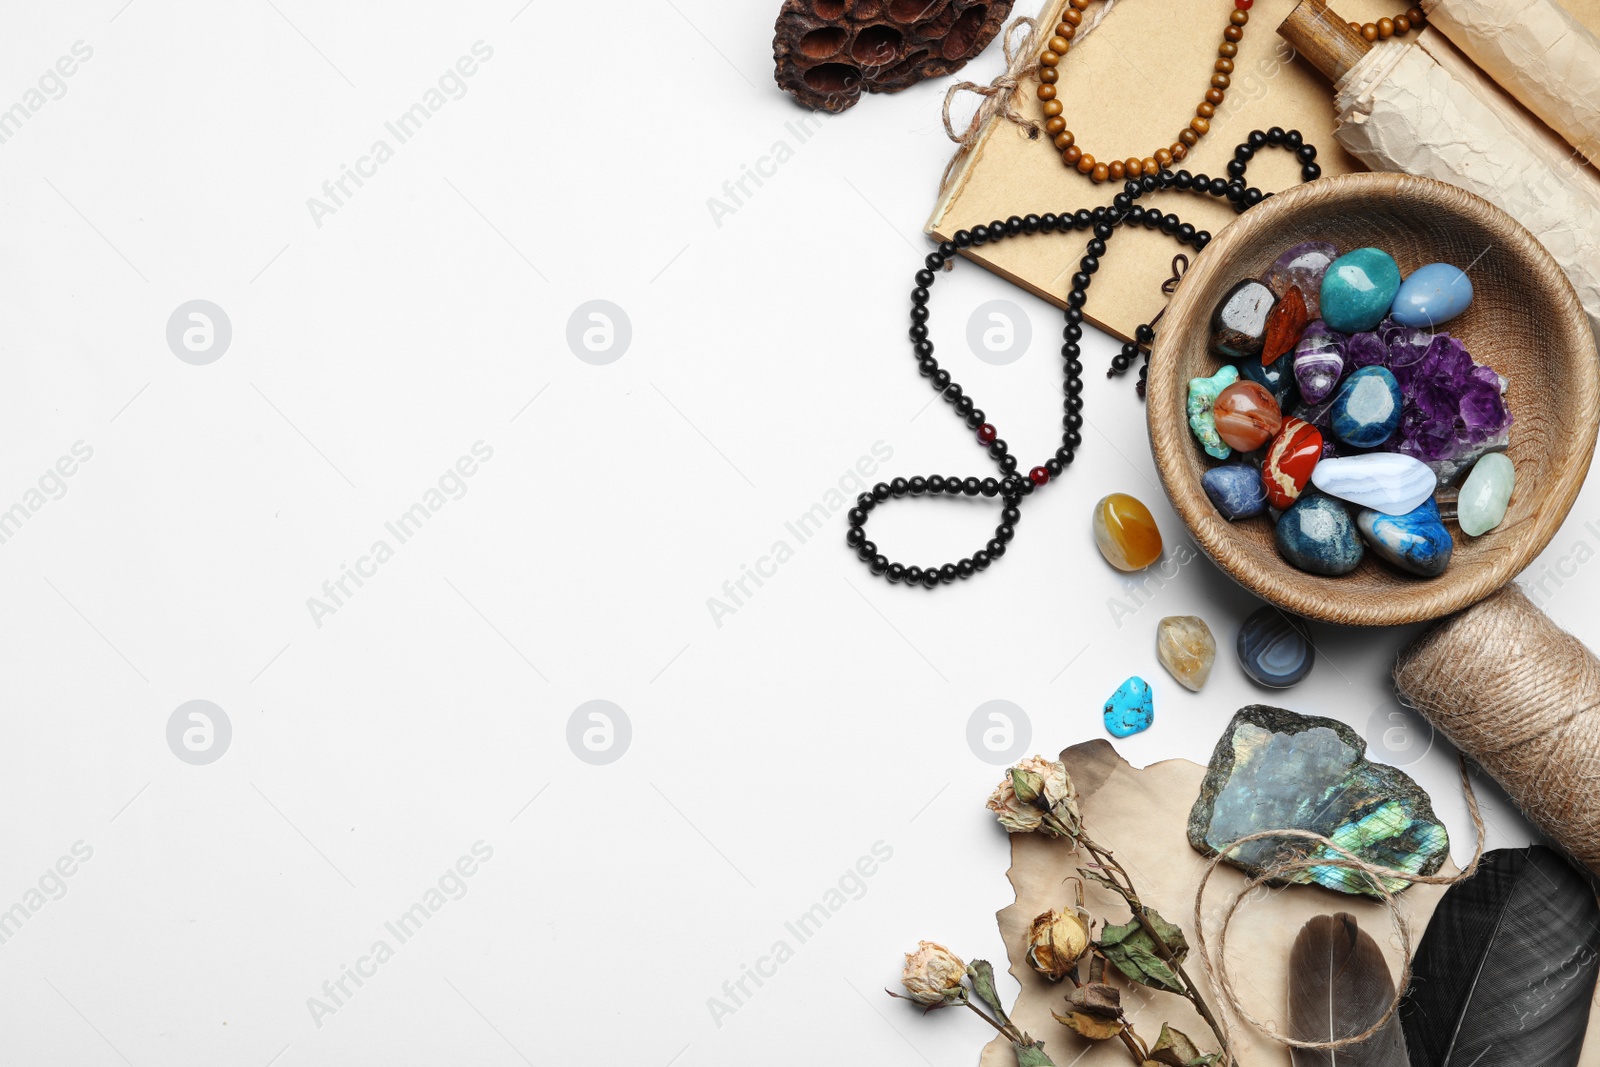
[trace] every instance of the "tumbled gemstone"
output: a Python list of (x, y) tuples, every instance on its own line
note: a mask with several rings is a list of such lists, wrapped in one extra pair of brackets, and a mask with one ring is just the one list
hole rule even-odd
[(1304, 493), (1281, 517), (1274, 530), (1274, 539), (1280, 555), (1297, 568), (1312, 573), (1333, 576), (1346, 575), (1359, 565), (1364, 555), (1364, 547), (1344, 503), (1313, 489)]
[(1394, 299), (1390, 317), (1403, 326), (1431, 328), (1457, 317), (1466, 310), (1473, 296), (1472, 282), (1463, 271), (1451, 264), (1433, 263), (1421, 267), (1404, 279)]
[(1226, 293), (1215, 309), (1212, 319), (1212, 348), (1215, 353), (1228, 359), (1239, 359), (1259, 356), (1264, 342), (1267, 318), (1276, 301), (1270, 289), (1261, 282), (1252, 279), (1241, 281)]
[(1383, 366), (1372, 366), (1357, 370), (1340, 386), (1330, 413), (1332, 431), (1340, 441), (1357, 448), (1371, 448), (1382, 444), (1391, 438), (1400, 425), (1403, 401), (1400, 388), (1393, 374)]
[(1153, 722), (1153, 695), (1149, 685), (1142, 677), (1134, 676), (1127, 679), (1106, 702), (1103, 709), (1103, 718), (1106, 729), (1115, 737), (1123, 738), (1147, 729)]
[(1196, 615), (1164, 617), (1157, 626), (1157, 656), (1163, 666), (1181, 685), (1192, 691), (1200, 691), (1208, 679), (1215, 659), (1216, 645), (1212, 632), (1204, 620)]
[(1345, 363), (1344, 359), (1345, 337), (1317, 319), (1308, 325), (1294, 351), (1294, 373), (1301, 399), (1312, 405), (1320, 403), (1331, 395), (1343, 374)]
[(1360, 506), (1393, 515), (1403, 515), (1413, 510), (1433, 494), (1437, 486), (1437, 477), (1428, 466), (1410, 456), (1388, 452), (1374, 452), (1361, 455), (1323, 459), (1312, 472), (1311, 480), (1316, 489)]
[(1381, 249), (1369, 247), (1351, 251), (1334, 260), (1323, 277), (1320, 292), (1320, 316), (1332, 328), (1348, 334), (1372, 330), (1388, 313), (1401, 283), (1401, 275), (1394, 259)]
[(1276, 401), (1266, 388), (1254, 381), (1239, 381), (1225, 388), (1213, 404), (1214, 425), (1219, 436), (1231, 448), (1243, 452), (1249, 452), (1261, 447), (1277, 433), (1282, 424), (1282, 414)]
[(1292, 408), (1298, 398), (1293, 369), (1294, 354), (1291, 350), (1273, 362), (1264, 364), (1254, 360), (1245, 360), (1238, 364), (1241, 379), (1255, 382), (1268, 389), (1282, 412)]
[(1227, 459), (1231, 451), (1218, 434), (1214, 422), (1213, 408), (1216, 400), (1223, 390), (1239, 380), (1238, 368), (1230, 364), (1222, 367), (1212, 377), (1190, 379), (1186, 409), (1190, 427), (1207, 454), (1219, 459)]
[(1311, 241), (1293, 246), (1280, 255), (1262, 276), (1262, 281), (1281, 299), (1291, 286), (1299, 288), (1303, 296), (1309, 319), (1319, 318), (1319, 302), (1322, 280), (1329, 266), (1339, 255), (1337, 247), (1330, 243)]
[(1315, 653), (1308, 636), (1305, 621), (1269, 605), (1255, 611), (1241, 626), (1236, 639), (1236, 652), (1242, 668), (1249, 677), (1259, 684), (1272, 688), (1290, 688), (1308, 675), (1314, 663)]
[(1513, 463), (1505, 454), (1496, 452), (1484, 455), (1474, 464), (1460, 490), (1457, 520), (1464, 533), (1473, 536), (1479, 536), (1493, 529), (1503, 521), (1515, 483), (1515, 471)]
[(1270, 444), (1262, 463), (1261, 478), (1270, 505), (1281, 510), (1289, 508), (1307, 484), (1322, 454), (1323, 439), (1321, 433), (1309, 423), (1291, 416), (1283, 421), (1280, 431)]
[(1260, 474), (1254, 467), (1243, 464), (1225, 464), (1208, 469), (1202, 476), (1202, 487), (1223, 517), (1231, 521), (1261, 514), (1267, 509), (1267, 498)]
[(1453, 551), (1452, 539), (1440, 516), (1437, 504), (1430, 498), (1411, 511), (1401, 515), (1389, 515), (1370, 509), (1362, 509), (1356, 515), (1356, 525), (1362, 537), (1378, 556), (1401, 569), (1425, 577), (1434, 577), (1446, 570)]
[[(1336, 719), (1307, 716), (1259, 704), (1241, 708), (1220, 737), (1187, 824), (1190, 845), (1207, 856), (1227, 849), (1227, 862), (1255, 876), (1289, 856), (1345, 858), (1328, 846), (1302, 839), (1267, 837), (1230, 848), (1231, 844), (1258, 831), (1299, 828), (1317, 833), (1373, 865), (1426, 876), (1437, 871), (1447, 856), (1449, 841), (1426, 793), (1403, 771), (1366, 760), (1366, 742), (1350, 727)], [(1336, 865), (1319, 865), (1286, 873), (1284, 881), (1319, 884), (1344, 893), (1379, 896), (1379, 891), (1364, 873)], [(1383, 884), (1392, 894), (1406, 889), (1410, 881), (1385, 877)]]
[(1094, 509), (1093, 518), (1094, 535), (1099, 550), (1110, 564), (1121, 571), (1134, 571), (1142, 569), (1159, 558), (1163, 547), (1160, 531), (1147, 507), (1135, 497), (1121, 493), (1113, 493), (1099, 500)]
[(1310, 318), (1302, 292), (1297, 286), (1292, 286), (1280, 298), (1267, 317), (1261, 359), (1262, 364), (1272, 363), (1284, 354), (1293, 350), (1300, 338)]

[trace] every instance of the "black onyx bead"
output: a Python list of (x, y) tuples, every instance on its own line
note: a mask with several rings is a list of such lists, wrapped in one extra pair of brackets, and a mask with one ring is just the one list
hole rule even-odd
[(1084, 422), (1082, 415), (1075, 412), (1070, 412), (1063, 418), (1063, 424), (1066, 429), (1076, 430), (1080, 429)]
[(1266, 136), (1267, 143), (1274, 145), (1279, 145), (1283, 144), (1285, 137), (1285, 132), (1282, 128), (1274, 126), (1267, 131)]
[(962, 479), (958, 476), (945, 476), (945, 490), (946, 495), (959, 495), (962, 491)]
[(1243, 202), (1245, 195), (1245, 188), (1241, 183), (1235, 182), (1228, 184), (1225, 190), (1226, 198), (1231, 202), (1236, 203)]
[(1074, 450), (1082, 445), (1082, 437), (1080, 432), (1076, 431), (1070, 431), (1062, 436), (1066, 446)]
[(1192, 187), (1193, 183), (1193, 175), (1186, 170), (1180, 170), (1174, 175), (1173, 184), (1177, 189), (1186, 190)]
[(1087, 209), (1078, 209), (1072, 216), (1073, 224), (1076, 229), (1087, 229), (1094, 225), (1096, 221), (1095, 214)]
[(1234, 159), (1248, 163), (1253, 157), (1256, 150), (1247, 143), (1242, 143), (1235, 148), (1234, 153)]
[(1199, 191), (1208, 191), (1210, 180), (1210, 176), (1202, 172), (1194, 175), (1193, 182), (1195, 189)]
[(940, 493), (944, 492), (945, 482), (944, 476), (934, 475), (926, 478), (926, 488), (928, 492), (935, 493)]
[(986, 550), (990, 559), (999, 559), (1005, 554), (1006, 548), (1006, 544), (998, 539), (990, 539), (986, 544)]
[(1071, 279), (1071, 283), (1074, 288), (1083, 289), (1088, 287), (1091, 283), (1092, 279), (1088, 273), (1080, 271), (1081, 272), (1075, 272)]
[(1041, 217), (1036, 214), (1030, 214), (1022, 218), (1022, 229), (1024, 233), (1033, 234), (1039, 231), (1041, 224)]
[(851, 526), (862, 526), (867, 520), (868, 516), (866, 510), (859, 507), (850, 509), (847, 514), (847, 518)]
[(974, 408), (966, 413), (965, 420), (968, 427), (972, 429), (976, 429), (983, 425), (986, 420), (984, 411), (978, 408)]
[(1311, 181), (1315, 180), (1321, 176), (1321, 169), (1319, 165), (1315, 163), (1307, 163), (1301, 167), (1302, 180), (1307, 181)]
[(926, 322), (929, 316), (928, 307), (921, 305), (914, 305), (911, 309), (910, 316), (913, 322), (921, 323)]
[(873, 557), (869, 562), (869, 568), (874, 575), (883, 575), (890, 568), (890, 563), (886, 556), (880, 554)]
[(1064, 446), (1056, 450), (1055, 459), (1064, 465), (1069, 465), (1073, 462), (1074, 454), (1073, 449)]
[(959, 576), (964, 579), (972, 576), (976, 570), (975, 561), (971, 558), (962, 558), (956, 565), (956, 569)]
[(909, 490), (912, 495), (916, 496), (921, 495), (927, 491), (927, 480), (921, 476), (915, 476), (909, 480)]
[(1000, 458), (998, 464), (1002, 471), (1009, 474), (1016, 471), (1018, 463), (1014, 456), (1008, 455)]
[(905, 576), (906, 569), (902, 564), (896, 563), (892, 563), (887, 566), (885, 574), (889, 581), (897, 583), (901, 581)]
[(847, 545), (854, 547), (858, 546), (866, 540), (864, 530), (859, 526), (852, 526), (847, 529), (846, 541)]
[(1081, 325), (1073, 323), (1065, 326), (1063, 330), (1063, 337), (1070, 342), (1076, 342), (1080, 340), (1082, 336), (1082, 329)]
[(1053, 458), (1046, 461), (1043, 465), (1052, 478), (1060, 475), (1064, 469), (1062, 463), (1058, 460)]
[(1063, 358), (1069, 360), (1076, 359), (1081, 353), (1081, 348), (1076, 342), (1067, 342), (1061, 346), (1061, 354)]
[(936, 278), (933, 272), (926, 269), (923, 269), (918, 271), (914, 278), (916, 285), (925, 289), (933, 284)]
[(1288, 148), (1298, 150), (1303, 144), (1303, 137), (1300, 131), (1296, 130), (1290, 130), (1285, 133), (1283, 140), (1283, 144)]
[(990, 477), (982, 479), (980, 486), (980, 490), (983, 496), (992, 498), (997, 495), (1000, 490), (1000, 486), (997, 479)]
[(1080, 270), (1087, 274), (1093, 274), (1098, 270), (1099, 262), (1098, 256), (1086, 255), (1080, 261)]
[(956, 565), (946, 563), (939, 568), (937, 576), (939, 581), (947, 584), (952, 583), (956, 580), (958, 573)]
[(857, 554), (860, 559), (864, 561), (869, 561), (878, 554), (877, 545), (873, 542), (868, 540), (862, 542), (857, 548)]
[(1087, 244), (1086, 250), (1088, 254), (1096, 257), (1104, 255), (1106, 248), (1105, 240), (1097, 237)]
[(991, 240), (1001, 240), (1006, 234), (1006, 229), (1007, 223), (1003, 220), (993, 220), (988, 226), (989, 235)]
[(989, 229), (986, 226), (980, 225), (972, 228), (970, 232), (971, 242), (976, 246), (980, 246), (986, 243), (990, 237)]
[(951, 379), (949, 372), (941, 369), (937, 371), (931, 376), (933, 385), (937, 389), (942, 390), (949, 386)]
[(1193, 246), (1198, 250), (1203, 248), (1211, 239), (1211, 235), (1209, 231), (1199, 230), (1194, 234), (1192, 242)]
[(906, 495), (909, 490), (909, 482), (904, 478), (896, 477), (890, 484), (890, 490), (893, 496), (898, 497), (902, 497)]
[(1154, 192), (1160, 187), (1161, 181), (1156, 175), (1146, 173), (1139, 180), (1141, 190), (1144, 192)]
[(1015, 216), (1011, 216), (1006, 220), (1004, 225), (1007, 236), (1014, 236), (1022, 233), (1025, 227), (1024, 221), (1021, 217)]
[(1075, 310), (1080, 310), (1087, 300), (1086, 292), (1082, 289), (1074, 289), (1069, 292), (1067, 299), (1070, 309)]
[(1253, 206), (1261, 202), (1265, 197), (1263, 191), (1258, 188), (1253, 187), (1247, 190), (1244, 203), (1248, 206)]
[(1128, 213), (1126, 217), (1129, 223), (1135, 225), (1143, 223), (1147, 215), (1146, 209), (1141, 206), (1134, 206)]
[(961, 485), (961, 490), (964, 495), (971, 497), (975, 497), (979, 494), (981, 487), (981, 481), (976, 477), (969, 477), (964, 479)]
[(937, 271), (943, 268), (947, 258), (936, 252), (928, 255), (924, 260), (926, 268), (933, 271)]
[(1094, 225), (1092, 232), (1094, 237), (1102, 242), (1108, 239), (1112, 235), (1113, 227), (1105, 222), (1099, 222)]
[(1004, 439), (997, 439), (989, 445), (988, 452), (991, 457), (997, 459), (1008, 454), (1008, 445)]
[(1141, 324), (1136, 328), (1135, 335), (1136, 341), (1142, 344), (1148, 344), (1154, 340), (1154, 332), (1151, 326), (1147, 324)]
[(931, 341), (923, 340), (919, 340), (913, 346), (913, 351), (915, 356), (920, 359), (931, 357), (934, 352), (934, 346)]
[(872, 490), (873, 497), (878, 501), (882, 501), (887, 500), (890, 496), (892, 491), (889, 483), (881, 482), (875, 485)]
[(973, 554), (972, 561), (974, 567), (978, 570), (984, 570), (989, 566), (992, 558), (989, 553), (983, 550), (979, 550)]
[(1046, 233), (1051, 233), (1056, 230), (1060, 221), (1059, 217), (1054, 213), (1046, 213), (1040, 217), (1040, 231)]
[(1246, 162), (1236, 158), (1228, 163), (1227, 168), (1228, 174), (1233, 177), (1243, 177), (1247, 169)]
[(907, 585), (916, 585), (921, 583), (922, 579), (922, 568), (914, 565), (903, 568), (904, 579)]
[(1132, 198), (1125, 193), (1119, 193), (1113, 199), (1113, 207), (1120, 212), (1126, 212), (1132, 207)]
[(964, 395), (957, 399), (954, 405), (954, 409), (957, 414), (964, 417), (973, 409), (973, 403), (971, 398)]
[(909, 336), (915, 342), (920, 342), (926, 340), (928, 333), (928, 327), (924, 324), (919, 323), (909, 327)]
[(1185, 243), (1191, 242), (1196, 232), (1195, 228), (1192, 224), (1184, 223), (1179, 226), (1176, 234), (1179, 240)]
[(1005, 525), (1013, 526), (1020, 521), (1020, 510), (1014, 507), (1007, 507), (1002, 509), (1001, 516), (1001, 522)]
[(923, 570), (921, 577), (921, 584), (926, 588), (933, 588), (939, 583), (940, 575), (937, 568), (930, 567)]
[[(953, 242), (960, 248), (966, 248), (971, 246), (972, 242), (972, 235), (970, 231), (964, 229), (956, 232), (953, 236)], [(930, 269), (939, 269), (936, 267), (930, 267)]]
[(1298, 148), (1295, 154), (1298, 161), (1303, 164), (1313, 162), (1317, 156), (1317, 150), (1314, 145), (1306, 144)]
[(1268, 143), (1267, 134), (1259, 130), (1251, 132), (1248, 136), (1247, 145), (1253, 149), (1258, 149)]
[(952, 258), (957, 254), (958, 246), (952, 241), (943, 241), (938, 246), (938, 251), (948, 259)]
[(1214, 197), (1221, 197), (1225, 196), (1229, 188), (1229, 184), (1227, 180), (1219, 176), (1211, 179), (1208, 186), (1208, 192)]
[(911, 299), (914, 304), (921, 305), (927, 303), (930, 295), (928, 289), (920, 286), (913, 289), (911, 293)]
[(919, 360), (919, 373), (925, 377), (929, 377), (938, 371), (938, 365), (936, 361), (930, 357), (925, 357)]

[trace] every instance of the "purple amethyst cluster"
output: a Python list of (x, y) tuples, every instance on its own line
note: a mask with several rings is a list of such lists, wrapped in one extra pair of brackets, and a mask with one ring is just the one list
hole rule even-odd
[(1310, 324), (1297, 348), (1295, 370), (1306, 407), (1300, 414), (1315, 426), (1327, 423), (1327, 404), (1323, 402), (1351, 374), (1365, 367), (1384, 367), (1394, 376), (1404, 399), (1399, 429), (1382, 448), (1419, 458), (1442, 474), (1441, 467), (1453, 467), (1505, 442), (1513, 418), (1504, 398), (1507, 382), (1491, 368), (1476, 364), (1461, 342), (1448, 334), (1402, 325), (1387, 317), (1372, 331), (1344, 336), (1319, 321)]

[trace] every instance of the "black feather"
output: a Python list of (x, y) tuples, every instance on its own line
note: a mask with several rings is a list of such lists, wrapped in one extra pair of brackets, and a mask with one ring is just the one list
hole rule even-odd
[(1579, 1061), (1600, 959), (1600, 914), (1590, 882), (1552, 849), (1536, 846), (1487, 852), (1474, 876), (1451, 887), (1443, 896), (1420, 943), (1401, 1016), (1413, 1067), (1574, 1067)]
[[(1366, 1030), (1388, 1010), (1396, 991), (1389, 967), (1374, 939), (1359, 929), (1356, 919), (1347, 913), (1316, 916), (1306, 923), (1297, 937), (1291, 953), (1289, 979), (1289, 1035), (1300, 1040), (1329, 1041), (1351, 1037)], [(1397, 1013), (1375, 1035), (1360, 1043), (1329, 1050), (1291, 1048), (1295, 1067), (1407, 1067), (1407, 1050)]]

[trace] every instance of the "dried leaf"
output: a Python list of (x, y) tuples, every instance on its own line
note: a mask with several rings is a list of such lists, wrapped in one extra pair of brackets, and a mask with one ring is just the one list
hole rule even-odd
[(1056, 1020), (1088, 1040), (1095, 1041), (1109, 1040), (1120, 1035), (1125, 1027), (1121, 1019), (1106, 1019), (1083, 1012), (1070, 1011), (1065, 1015), (1052, 1012)]
[(1067, 1007), (1071, 1011), (1098, 1016), (1104, 1018), (1117, 1018), (1121, 1017), (1120, 992), (1114, 987), (1104, 983), (1093, 982), (1071, 989), (1064, 996)]
[(967, 969), (967, 974), (971, 981), (973, 990), (983, 1003), (993, 1010), (1002, 1022), (1008, 1021), (1007, 1015), (998, 997), (995, 985), (993, 968), (987, 960), (972, 960)]
[(1188, 1037), (1164, 1023), (1157, 1041), (1150, 1051), (1152, 1060), (1167, 1067), (1190, 1067), (1211, 1062), (1215, 1057), (1204, 1056)]
[[(1096, 946), (1130, 981), (1181, 994), (1184, 990), (1173, 968), (1167, 964), (1158, 951), (1154, 940), (1136, 918), (1121, 926), (1107, 926)], [(1154, 909), (1145, 908), (1152, 926), (1158, 931), (1174, 959), (1181, 964), (1189, 947), (1181, 929), (1163, 919)]]
[(1017, 1057), (1018, 1067), (1055, 1067), (1052, 1061), (1047, 1057), (1041, 1044), (1015, 1042), (1013, 1047)]

